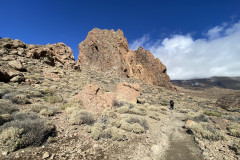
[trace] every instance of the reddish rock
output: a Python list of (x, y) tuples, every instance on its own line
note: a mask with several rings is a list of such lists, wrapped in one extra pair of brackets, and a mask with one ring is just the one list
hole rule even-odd
[(136, 102), (138, 97), (139, 97), (141, 93), (141, 89), (140, 84), (136, 83), (135, 84), (131, 84), (125, 82), (117, 84), (116, 91), (116, 96), (118, 99), (122, 99), (127, 101)]
[(80, 92), (78, 95), (74, 96), (72, 100), (78, 100), (82, 101), (84, 107), (87, 109), (97, 112), (101, 112), (106, 108), (110, 108), (112, 109), (113, 100), (115, 99), (115, 94), (110, 92), (105, 92), (100, 89), (99, 86), (91, 84), (86, 86), (80, 91)]
[(124, 77), (137, 78), (151, 84), (162, 86), (173, 90), (173, 86), (170, 82), (169, 77), (166, 72), (166, 67), (161, 63), (159, 59), (155, 59), (152, 53), (146, 50), (141, 47), (136, 51), (129, 51), (128, 43), (126, 38), (121, 30), (116, 31), (112, 30), (101, 30), (96, 28), (89, 32), (87, 37), (84, 41), (79, 44), (79, 55), (77, 63), (82, 67), (92, 68), (93, 69), (113, 74), (119, 76)]
[(89, 109), (95, 112), (102, 112), (105, 108), (109, 108), (112, 109), (113, 107), (113, 102), (116, 98), (124, 100), (131, 102), (136, 102), (137, 98), (140, 96), (141, 92), (141, 88), (139, 84), (131, 84), (124, 82), (123, 83), (119, 83), (116, 87), (116, 91), (115, 93), (109, 92), (105, 92), (100, 89), (98, 85), (91, 84), (84, 87), (80, 92), (80, 93), (72, 98), (73, 101), (81, 101), (86, 109)]

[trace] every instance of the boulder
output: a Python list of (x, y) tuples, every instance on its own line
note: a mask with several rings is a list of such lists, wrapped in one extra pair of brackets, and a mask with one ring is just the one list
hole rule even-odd
[(116, 96), (118, 99), (122, 99), (127, 101), (136, 102), (137, 102), (137, 98), (139, 97), (141, 93), (141, 89), (140, 84), (136, 83), (135, 84), (131, 84), (124, 82), (117, 84), (116, 91)]
[(26, 69), (25, 68), (20, 61), (14, 60), (15, 61), (10, 61), (8, 64), (13, 68), (19, 71), (25, 71)]
[(105, 92), (100, 89), (98, 85), (91, 84), (86, 86), (79, 92), (79, 94), (73, 97), (72, 100), (75, 101), (81, 101), (84, 107), (87, 109), (91, 110), (95, 112), (101, 112), (106, 108), (111, 108), (112, 110), (113, 105), (113, 101), (115, 98), (115, 94), (110, 92)]
[(126, 38), (121, 30), (113, 31), (115, 30), (101, 30), (96, 28), (88, 33), (87, 37), (84, 41), (79, 44), (79, 54), (77, 62), (81, 67), (91, 68), (100, 71), (116, 75), (121, 77), (136, 78), (144, 81), (148, 83), (165, 87), (170, 89), (174, 89), (173, 85), (170, 82), (169, 76), (167, 75), (166, 68), (159, 59), (155, 59), (152, 53), (140, 47), (135, 51), (129, 50), (128, 43)]

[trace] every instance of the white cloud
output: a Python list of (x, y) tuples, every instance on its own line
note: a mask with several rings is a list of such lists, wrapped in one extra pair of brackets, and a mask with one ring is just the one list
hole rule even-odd
[(151, 42), (149, 36), (146, 35), (130, 44), (130, 48), (136, 50), (140, 45), (149, 50), (157, 57), (167, 66), (167, 71), (171, 79), (182, 79), (201, 78), (205, 78), (213, 76), (240, 76), (240, 21), (230, 26), (225, 24), (211, 28), (205, 35), (207, 36), (202, 39), (198, 39), (194, 40), (190, 35), (175, 35), (169, 38), (165, 38), (165, 39), (161, 41)]
[(147, 34), (142, 37), (136, 40), (129, 44), (129, 47), (134, 50), (137, 50), (139, 46), (143, 46), (146, 42), (150, 40), (150, 38), (148, 34)]

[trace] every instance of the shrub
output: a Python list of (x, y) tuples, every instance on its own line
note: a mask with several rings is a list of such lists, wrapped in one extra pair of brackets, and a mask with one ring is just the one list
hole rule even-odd
[(2, 148), (4, 150), (10, 151), (14, 151), (22, 147), (24, 143), (24, 137), (22, 137), (23, 129), (21, 129), (13, 127), (9, 127), (0, 134), (0, 148)]
[(155, 113), (153, 112), (149, 114), (149, 117), (158, 121), (160, 121), (160, 117), (158, 113)]
[(71, 101), (69, 102), (68, 102), (60, 106), (62, 107), (59, 108), (63, 109), (72, 108), (79, 109), (83, 109), (83, 106), (81, 101), (76, 102), (78, 101)]
[(163, 105), (164, 106), (168, 106), (169, 105), (169, 101), (164, 99), (163, 99), (161, 100), (160, 100), (159, 104)]
[(230, 149), (232, 149), (235, 153), (236, 155), (240, 155), (240, 142), (238, 142), (234, 143), (231, 147), (230, 145)]
[(116, 110), (116, 111), (121, 114), (128, 113), (130, 113), (130, 110), (128, 106), (123, 106), (119, 108)]
[(55, 133), (55, 128), (56, 127), (51, 124), (47, 124), (45, 120), (40, 118), (36, 115), (24, 113), (18, 113), (13, 116), (13, 121), (8, 122), (1, 126), (0, 129), (0, 144), (1, 148), (5, 149), (8, 151), (14, 151), (20, 148), (26, 147), (31, 145), (36, 146), (40, 145), (50, 136), (54, 135)]
[(136, 123), (143, 127), (146, 131), (147, 130), (149, 129), (149, 125), (146, 119), (142, 118), (135, 117), (131, 117), (127, 119), (126, 122), (130, 123), (128, 124), (132, 124)]
[(98, 140), (99, 139), (101, 134), (103, 130), (103, 126), (104, 128), (103, 124), (97, 123), (95, 123), (93, 127), (91, 129), (91, 135), (94, 140)]
[(3, 114), (1, 115), (0, 116), (0, 125), (1, 125), (12, 120), (12, 116), (9, 114)]
[(129, 132), (140, 133), (144, 133), (145, 131), (145, 130), (142, 126), (137, 123), (135, 123), (131, 124), (123, 120), (122, 120), (121, 124), (121, 128)]
[(7, 94), (11, 91), (8, 89), (0, 89), (0, 99), (6, 94)]
[(128, 108), (132, 108), (136, 106), (136, 104), (134, 103), (129, 102), (125, 100), (117, 99), (116, 98), (113, 102), (113, 104), (114, 108), (118, 108), (123, 106), (127, 106)]
[(115, 141), (123, 141), (127, 139), (126, 132), (122, 130), (117, 128), (118, 127), (110, 127), (112, 128), (108, 128), (103, 131), (101, 135), (102, 138), (110, 138)]
[(127, 101), (119, 99), (114, 99), (113, 104), (114, 108), (118, 108), (124, 106), (128, 106), (129, 103)]
[(43, 108), (39, 113), (44, 116), (52, 116), (56, 113), (56, 109), (52, 108)]
[(155, 106), (153, 105), (151, 105), (146, 108), (150, 111), (158, 111), (158, 108)]
[(16, 105), (12, 104), (12, 102), (8, 100), (2, 99), (0, 99), (0, 115), (3, 114), (9, 114), (14, 113), (12, 112), (19, 110), (14, 106)]
[(32, 104), (31, 106), (31, 110), (34, 112), (38, 113), (43, 109), (48, 107), (42, 104)]
[(194, 134), (196, 137), (200, 138), (204, 138), (209, 140), (216, 141), (225, 139), (225, 137), (222, 132), (214, 128), (214, 127), (207, 123), (201, 122), (203, 123), (194, 123), (191, 125), (187, 127), (187, 128), (189, 132)]
[(147, 115), (147, 111), (144, 107), (138, 106), (135, 107), (130, 109), (129, 113), (132, 114), (141, 115), (145, 116), (143, 115)]
[(229, 134), (235, 137), (240, 137), (240, 128), (239, 124), (231, 124), (227, 126), (227, 128), (229, 132)]
[(203, 114), (198, 115), (200, 116), (196, 116), (192, 118), (194, 121), (199, 122), (209, 122), (210, 121), (208, 117), (207, 117)]
[(221, 113), (209, 110), (207, 110), (202, 113), (209, 116), (221, 117), (223, 115)]
[(70, 116), (69, 120), (70, 124), (75, 125), (86, 124), (90, 125), (94, 123), (96, 120), (93, 114), (88, 111), (81, 110), (79, 111), (73, 112)]
[(63, 100), (62, 96), (58, 95), (53, 95), (51, 96), (47, 96), (44, 98), (46, 102), (53, 103), (61, 103)]

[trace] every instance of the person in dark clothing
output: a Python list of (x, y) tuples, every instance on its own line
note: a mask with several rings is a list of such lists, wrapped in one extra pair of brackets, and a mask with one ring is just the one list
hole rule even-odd
[(173, 110), (174, 108), (174, 101), (172, 100), (170, 100), (170, 109)]

